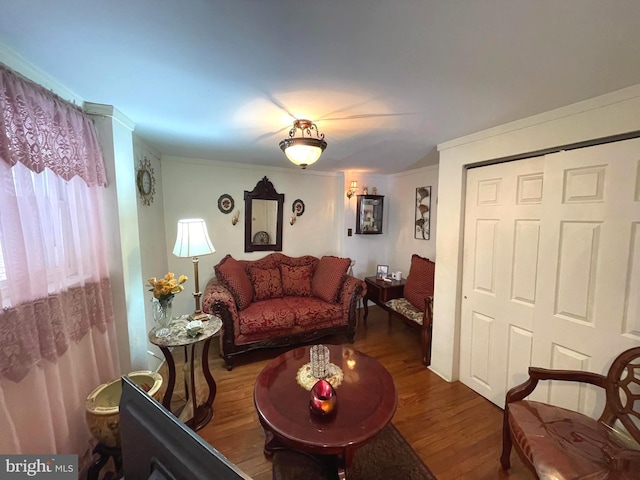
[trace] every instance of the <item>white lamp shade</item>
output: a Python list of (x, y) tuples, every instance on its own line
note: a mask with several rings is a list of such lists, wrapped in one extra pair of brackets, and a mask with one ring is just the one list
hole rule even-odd
[(311, 145), (297, 144), (288, 146), (285, 150), (285, 153), (288, 159), (293, 163), (297, 165), (310, 165), (316, 162), (319, 158), (323, 150), (319, 147)]
[(173, 254), (179, 257), (194, 257), (211, 254), (216, 251), (209, 237), (205, 221), (202, 219), (182, 219), (178, 221), (177, 236), (173, 251)]

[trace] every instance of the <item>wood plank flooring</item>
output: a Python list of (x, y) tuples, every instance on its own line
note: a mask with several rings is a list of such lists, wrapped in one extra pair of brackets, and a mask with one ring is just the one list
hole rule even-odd
[[(468, 479), (502, 479), (529, 480), (536, 477), (522, 465), (516, 453), (512, 451), (512, 467), (509, 472), (502, 471), (498, 462), (501, 449), (502, 410), (480, 396), (459, 382), (448, 383), (420, 364), (418, 332), (397, 321), (387, 322), (387, 314), (378, 307), (371, 307), (367, 324), (359, 323), (354, 347), (380, 361), (393, 376), (398, 394), (398, 408), (392, 422), (440, 480)], [(219, 346), (214, 338), (210, 352), (209, 364), (217, 384), (217, 393), (214, 403), (214, 419), (197, 433), (255, 480), (271, 480), (271, 462), (263, 454), (264, 437), (253, 404), (253, 384), (259, 372), (273, 358), (286, 350), (276, 349), (253, 352), (239, 357), (233, 370), (229, 373), (219, 355)], [(328, 344), (340, 344), (347, 340), (343, 337), (330, 337), (322, 341)], [(179, 381), (175, 389), (181, 390)]]

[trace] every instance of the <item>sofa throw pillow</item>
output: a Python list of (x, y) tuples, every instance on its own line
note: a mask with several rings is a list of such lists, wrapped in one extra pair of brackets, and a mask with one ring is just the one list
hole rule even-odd
[(253, 286), (254, 294), (254, 300), (264, 300), (274, 298), (279, 298), (283, 296), (283, 292), (280, 268), (258, 268), (254, 266), (248, 266), (247, 271)]
[(254, 294), (252, 285), (243, 265), (230, 255), (226, 255), (214, 268), (216, 276), (229, 290), (233, 296), (239, 310), (243, 310), (250, 305)]
[(283, 294), (289, 296), (311, 296), (312, 292), (312, 285), (313, 265), (303, 265), (295, 266), (284, 264), (280, 264), (280, 270), (282, 281)]
[(410, 270), (404, 286), (404, 292), (403, 296), (415, 307), (424, 312), (426, 297), (433, 296), (434, 288), (434, 283), (435, 263), (426, 258), (413, 254), (411, 260)]
[(351, 263), (351, 259), (347, 258), (341, 258), (333, 256), (323, 256), (318, 263), (312, 279), (312, 292), (313, 296), (317, 297), (327, 302), (334, 303), (336, 302), (344, 280), (344, 277)]

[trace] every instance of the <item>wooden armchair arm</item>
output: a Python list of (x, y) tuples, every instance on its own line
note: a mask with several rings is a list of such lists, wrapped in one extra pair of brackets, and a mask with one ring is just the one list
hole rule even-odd
[(558, 370), (535, 367), (528, 367), (529, 379), (521, 384), (514, 387), (509, 390), (506, 395), (506, 404), (524, 399), (533, 392), (540, 380), (556, 380), (587, 383), (592, 384), (605, 389), (606, 379), (604, 375), (589, 372), (573, 370)]

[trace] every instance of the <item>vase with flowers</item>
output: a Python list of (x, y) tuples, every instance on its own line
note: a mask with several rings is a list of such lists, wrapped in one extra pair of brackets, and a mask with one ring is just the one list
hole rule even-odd
[(157, 325), (155, 333), (157, 337), (164, 337), (169, 336), (170, 332), (169, 326), (172, 316), (172, 303), (174, 296), (184, 290), (183, 284), (188, 280), (187, 276), (181, 274), (177, 279), (171, 271), (163, 277), (159, 279), (152, 277), (148, 279), (149, 291), (153, 292), (153, 299), (152, 297), (154, 319)]

